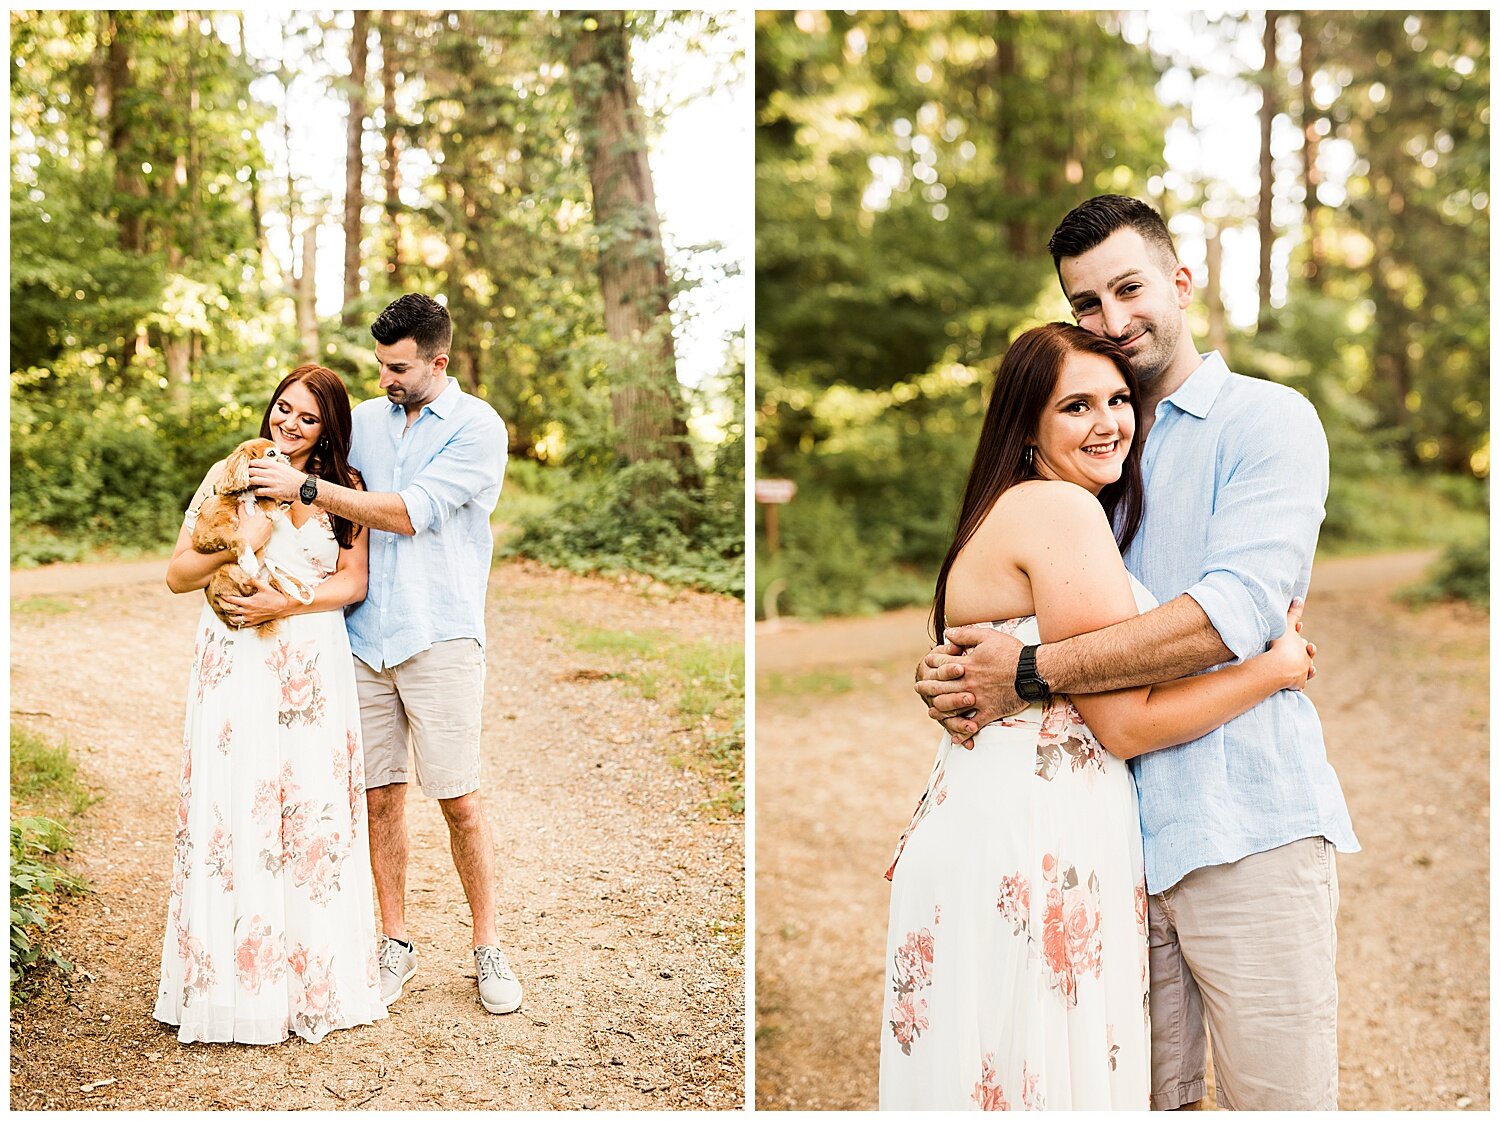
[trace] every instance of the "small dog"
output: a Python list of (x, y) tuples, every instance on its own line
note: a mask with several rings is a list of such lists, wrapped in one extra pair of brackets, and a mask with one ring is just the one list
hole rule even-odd
[[(202, 503), (191, 541), (196, 551), (207, 554), (230, 549), (237, 559), (218, 568), (205, 589), (206, 598), (215, 614), (231, 629), (238, 629), (226, 614), (222, 599), (224, 595), (250, 596), (256, 591), (250, 577), (262, 576), (275, 582), (277, 576), (251, 548), (240, 530), (241, 519), (255, 509), (274, 517), (291, 505), (268, 497), (256, 497), (250, 489), (248, 471), (252, 460), (285, 458), (270, 439), (252, 439), (237, 446), (226, 459), (224, 470), (211, 496)], [(271, 620), (251, 629), (268, 638), (276, 632), (278, 620)], [(311, 599), (309, 589), (300, 588), (293, 594), (304, 603)]]

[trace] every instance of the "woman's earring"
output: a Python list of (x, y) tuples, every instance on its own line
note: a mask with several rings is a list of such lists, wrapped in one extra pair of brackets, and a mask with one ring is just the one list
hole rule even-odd
[(1023, 455), (1023, 465), (1027, 471), (1034, 469), (1034, 446), (1028, 445), (1024, 448)]

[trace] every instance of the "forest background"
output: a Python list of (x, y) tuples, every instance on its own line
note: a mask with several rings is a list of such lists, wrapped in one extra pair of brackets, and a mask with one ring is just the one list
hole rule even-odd
[(808, 11), (756, 13), (756, 474), (792, 479), (799, 490), (779, 514), (779, 551), (757, 534), (756, 602), (759, 613), (850, 614), (930, 602), (933, 573), (945, 552), (993, 374), (1010, 339), (1034, 323), (1071, 318), (1045, 247), (1052, 228), (1073, 205), (1104, 191), (1143, 197), (1163, 211), (1200, 288), (1191, 312), (1195, 341), (1224, 353), (1232, 370), (1292, 385), (1315, 402), (1331, 442), (1332, 480), (1320, 547), (1324, 555), (1446, 545), (1447, 587), (1487, 603), (1489, 435), (1489, 15), (1484, 12), (1153, 13)]
[[(683, 384), (681, 352), (701, 292), (737, 278), (742, 266), (721, 242), (663, 245), (647, 145), (680, 99), (743, 85), (745, 45), (729, 16), (689, 13), (463, 11), (286, 13), (274, 18), (270, 49), (238, 14), (197, 11), (32, 11), (11, 17), (11, 558), (21, 565), (164, 550), (175, 539), (183, 507), (211, 462), (256, 431), (271, 388), (297, 363), (316, 360), (343, 375), (355, 402), (379, 394), (368, 324), (389, 300), (414, 289), (444, 298), (457, 324), (449, 372), (496, 407), (509, 426), (510, 462), (501, 509), (502, 549), (581, 570), (630, 568), (680, 584), (743, 594), (743, 321), (691, 346), (713, 366)], [(343, 181), (320, 180), (293, 156), (296, 116), (330, 96), (348, 106)], [(630, 62), (644, 44), (708, 76), (696, 92), (665, 81), (643, 93)], [(331, 244), (342, 242), (342, 299), (320, 299)]]

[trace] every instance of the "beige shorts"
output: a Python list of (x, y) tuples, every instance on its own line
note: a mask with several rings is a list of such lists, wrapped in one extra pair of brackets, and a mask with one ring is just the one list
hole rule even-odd
[(355, 657), (355, 667), (360, 703), (367, 789), (408, 782), (408, 744), (414, 760), (417, 779), (425, 795), (438, 799), (455, 798), (480, 788), (480, 734), (485, 662), (484, 652), (477, 640), (466, 638), (440, 642), (399, 664), (376, 671)]
[(1332, 843), (1315, 836), (1248, 856), (1234, 863), (1197, 869), (1161, 894), (1149, 897), (1150, 1006), (1152, 1033), (1152, 1109), (1171, 1109), (1201, 1099), (1205, 1092), (1206, 1056), (1205, 1025), (1212, 1040), (1216, 1098), (1219, 1108), (1245, 1110), (1333, 1110), (1338, 1108), (1337, 991), (1335, 967), (1338, 888)]

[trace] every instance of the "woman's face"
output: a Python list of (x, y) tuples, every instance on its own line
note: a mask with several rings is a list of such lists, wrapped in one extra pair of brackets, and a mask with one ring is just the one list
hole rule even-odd
[(303, 382), (293, 382), (273, 403), (270, 416), (270, 434), (278, 449), (294, 460), (304, 460), (310, 455), (323, 429), (317, 400)]
[(1098, 495), (1104, 487), (1119, 479), (1135, 432), (1135, 421), (1126, 382), (1113, 362), (1099, 355), (1070, 352), (1041, 416), (1035, 439), (1034, 463), (1041, 477), (1072, 482)]

